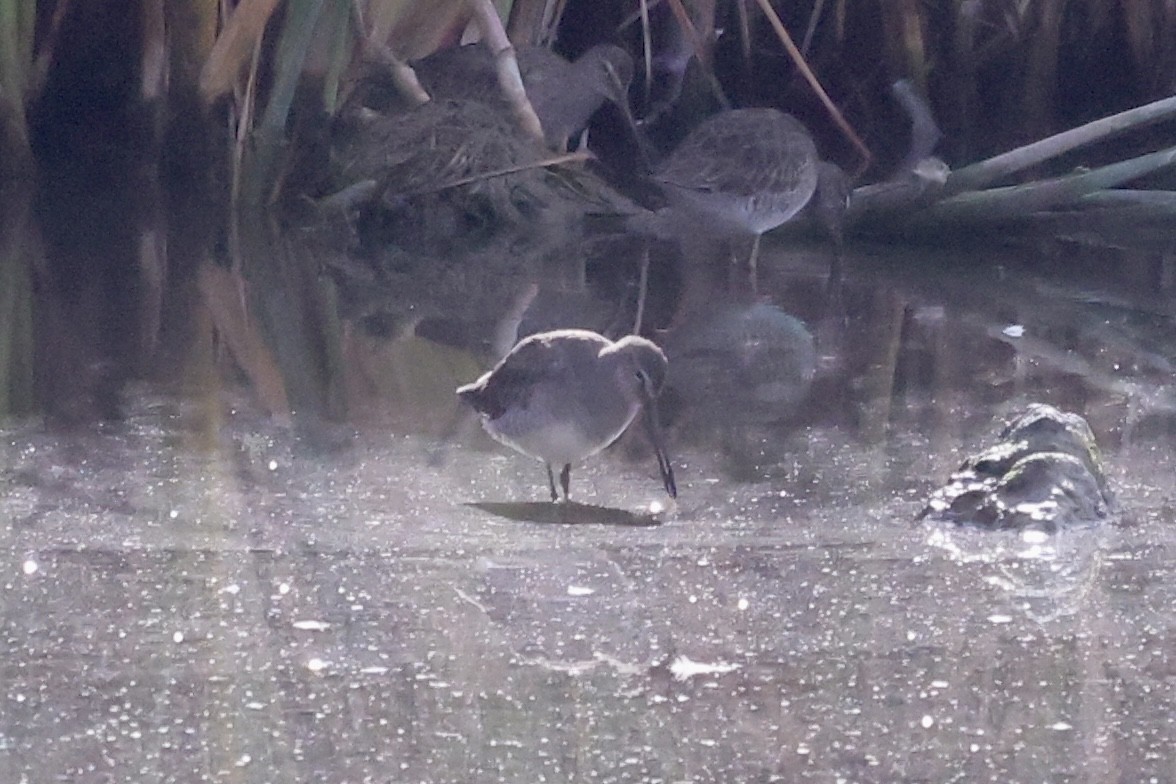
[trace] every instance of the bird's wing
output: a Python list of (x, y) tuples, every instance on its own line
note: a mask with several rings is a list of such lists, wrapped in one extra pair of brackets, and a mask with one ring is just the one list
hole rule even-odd
[(560, 384), (573, 371), (564, 356), (547, 342), (540, 340), (529, 340), (517, 345), (491, 374), (479, 392), (477, 409), (492, 418), (498, 418), (511, 406), (526, 408), (534, 392), (549, 382)]
[(746, 196), (762, 193), (789, 192), (816, 164), (816, 149), (803, 126), (790, 117), (762, 117), (744, 114), (729, 113), (714, 117), (686, 138), (666, 161), (656, 175), (658, 181), (681, 188)]

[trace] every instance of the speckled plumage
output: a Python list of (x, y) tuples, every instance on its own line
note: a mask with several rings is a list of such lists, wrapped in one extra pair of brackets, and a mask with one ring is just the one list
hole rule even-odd
[(819, 159), (814, 142), (805, 127), (793, 117), (771, 108), (751, 108), (724, 112), (707, 119), (692, 131), (654, 173), (654, 180), (660, 183), (672, 202), (692, 209), (733, 228), (757, 235), (781, 225), (802, 209), (812, 197), (817, 185)]

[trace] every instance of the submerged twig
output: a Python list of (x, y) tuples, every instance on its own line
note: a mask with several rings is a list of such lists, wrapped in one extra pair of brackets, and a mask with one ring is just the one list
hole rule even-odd
[(1176, 146), (1080, 173), (1027, 184), (961, 194), (938, 202), (916, 217), (920, 221), (996, 220), (1015, 217), (1056, 206), (1074, 203), (1078, 199), (1140, 177), (1176, 163)]
[(1176, 219), (1176, 191), (1164, 190), (1143, 190), (1110, 188), (1098, 191), (1082, 197), (1079, 206), (1105, 208), (1134, 208), (1166, 213)]
[(636, 312), (632, 334), (640, 335), (643, 324), (648, 286), (648, 280), (650, 260), (650, 254), (649, 241), (643, 242), (643, 248), (638, 286), (638, 295)]
[(952, 172), (947, 181), (945, 194), (953, 194), (979, 189), (1019, 171), (1038, 164), (1081, 146), (1106, 139), (1131, 129), (1176, 115), (1176, 97), (1169, 97), (1085, 124)]

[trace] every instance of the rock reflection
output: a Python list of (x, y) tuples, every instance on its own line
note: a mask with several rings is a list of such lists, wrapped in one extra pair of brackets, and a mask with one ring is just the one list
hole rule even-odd
[(1051, 535), (1035, 531), (995, 534), (959, 529), (937, 528), (927, 534), (927, 544), (943, 550), (963, 569), (969, 569), (1002, 594), (992, 608), (995, 613), (1000, 608), (1043, 624), (1085, 612), (1099, 583), (1108, 548), (1115, 539), (1110, 532), (1091, 527), (1084, 530), (1071, 530)]

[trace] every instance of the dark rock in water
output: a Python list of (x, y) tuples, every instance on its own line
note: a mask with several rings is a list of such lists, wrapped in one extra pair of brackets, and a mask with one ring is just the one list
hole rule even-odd
[(1004, 427), (998, 443), (967, 459), (945, 486), (933, 494), (920, 518), (997, 529), (1035, 528), (1047, 531), (1104, 521), (1115, 511), (1115, 502), (1106, 480), (1094, 436), (1085, 420), (1076, 414), (1064, 413), (1048, 405), (1034, 404)]

